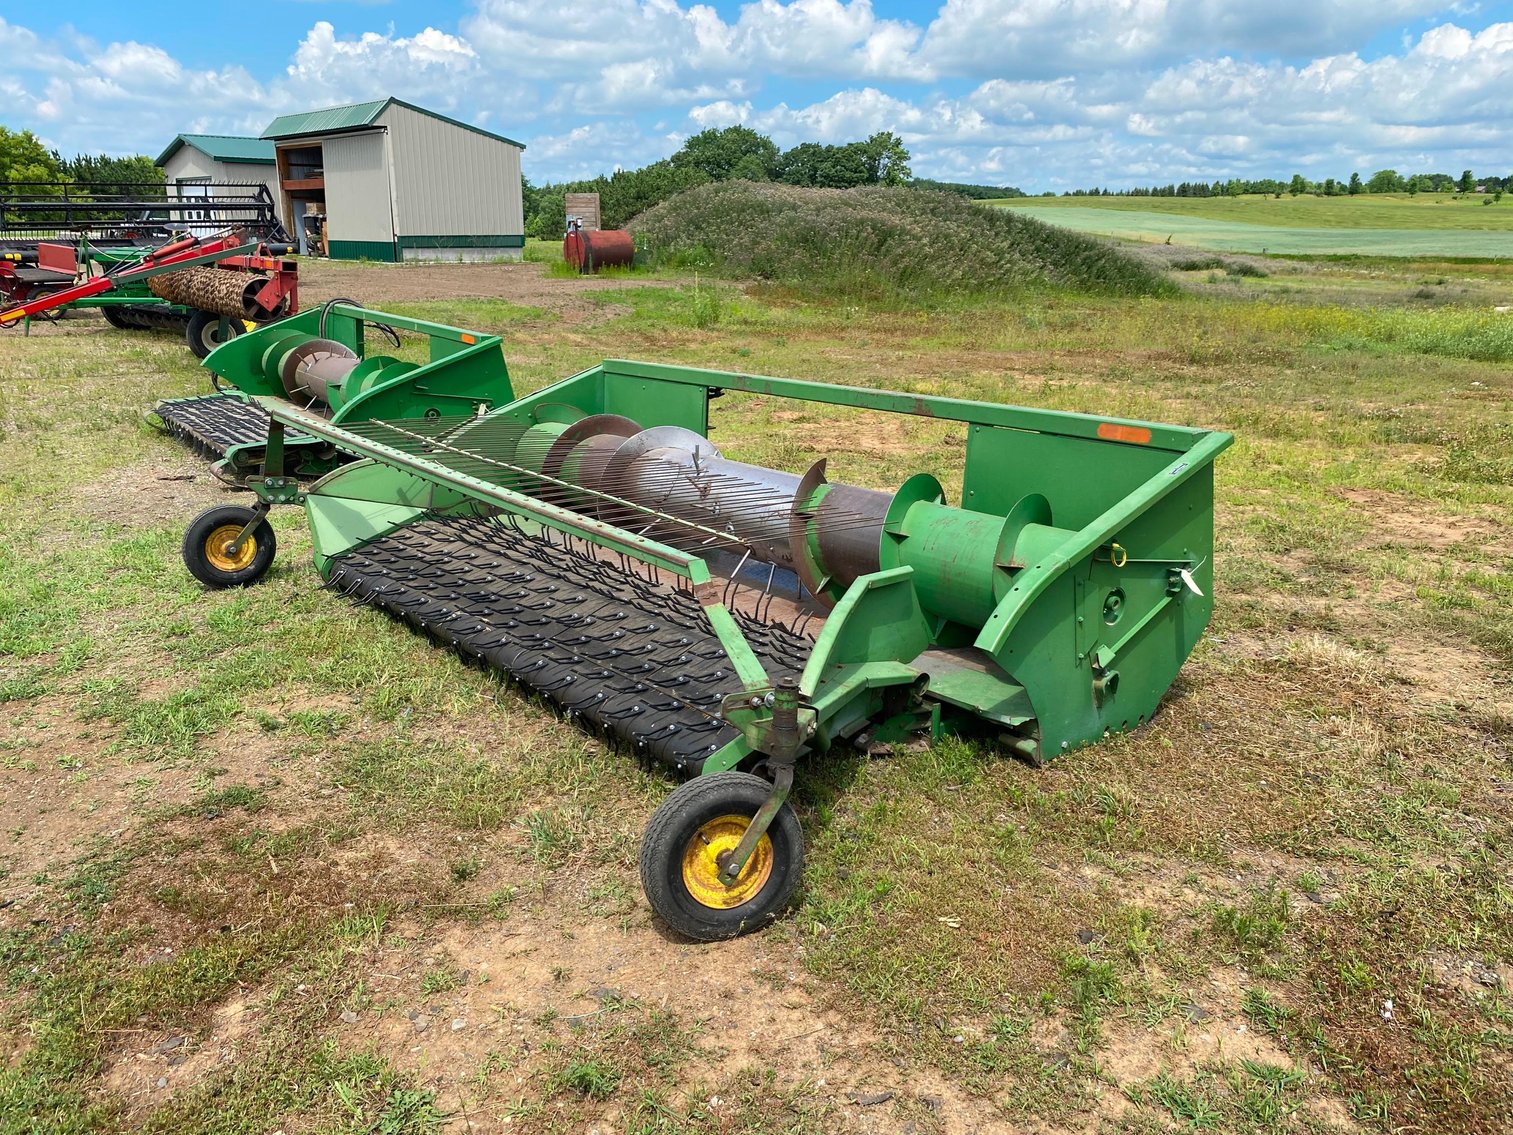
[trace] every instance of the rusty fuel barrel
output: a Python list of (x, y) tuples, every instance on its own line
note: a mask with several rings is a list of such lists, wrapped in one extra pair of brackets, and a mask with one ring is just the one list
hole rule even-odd
[(585, 274), (592, 273), (606, 267), (631, 265), (634, 255), (634, 245), (631, 235), (623, 230), (577, 230), (568, 233), (563, 244), (564, 260)]

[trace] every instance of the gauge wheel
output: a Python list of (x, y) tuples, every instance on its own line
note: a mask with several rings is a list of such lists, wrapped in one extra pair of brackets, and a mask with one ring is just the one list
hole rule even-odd
[(803, 833), (790, 805), (785, 802), (735, 881), (728, 886), (719, 878), (721, 853), (733, 851), (772, 790), (772, 785), (761, 777), (739, 772), (724, 772), (694, 779), (678, 788), (649, 819), (642, 842), (639, 863), (643, 889), (652, 908), (677, 932), (704, 942), (728, 939), (768, 926), (788, 907), (802, 874), (804, 855)]
[(208, 587), (216, 589), (250, 585), (258, 581), (270, 568), (276, 552), (276, 537), (265, 517), (235, 552), (229, 548), (237, 536), (257, 514), (250, 508), (228, 505), (212, 507), (198, 515), (185, 531), (182, 547), (183, 560), (190, 573)]
[(227, 330), (223, 336), (221, 329), (221, 316), (197, 309), (189, 315), (185, 333), (188, 346), (197, 358), (204, 359), (220, 344), (242, 333), (244, 329), (243, 321), (236, 318), (226, 319)]

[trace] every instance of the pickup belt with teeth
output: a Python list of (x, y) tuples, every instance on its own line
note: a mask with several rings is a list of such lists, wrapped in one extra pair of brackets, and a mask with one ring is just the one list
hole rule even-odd
[[(262, 407), (232, 395), (214, 394), (160, 402), (152, 411), (164, 424), (166, 430), (202, 456), (223, 458), (233, 446), (244, 445), (264, 446), (268, 435), (269, 416)], [(288, 433), (288, 440), (309, 439), (307, 434), (292, 428)]]
[[(591, 731), (687, 775), (698, 774), (705, 758), (738, 736), (718, 715), (721, 698), (740, 689), (734, 670), (696, 599), (688, 592), (629, 573), (611, 563), (493, 519), (434, 517), (422, 519), (332, 560), (329, 586), (385, 611), (526, 686)], [(784, 628), (759, 624), (738, 616), (751, 645), (770, 674), (798, 673), (813, 644)]]

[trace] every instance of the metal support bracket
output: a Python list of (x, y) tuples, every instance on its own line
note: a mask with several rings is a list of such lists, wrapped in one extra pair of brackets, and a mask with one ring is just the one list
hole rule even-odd
[(791, 792), (794, 774), (794, 764), (770, 762), (775, 771), (773, 790), (756, 814), (739, 843), (732, 851), (721, 853), (719, 860), (721, 881), (729, 887), (737, 880), (760, 840), (767, 831)]
[[(796, 687), (786, 692), (780, 682), (777, 687), (752, 689), (729, 695), (722, 699), (720, 717), (739, 730), (751, 751), (764, 754), (772, 761), (794, 760), (806, 750), (818, 727), (819, 715), (816, 709), (803, 703)], [(793, 705), (786, 711), (791, 717), (791, 724), (784, 724), (787, 719), (780, 705), (785, 697), (794, 698)]]
[(254, 531), (265, 519), (271, 507), (266, 501), (260, 500), (252, 509), (254, 515), (231, 542), (226, 547), (225, 554), (230, 557), (234, 557), (239, 553), (244, 542), (251, 536)]
[(265, 508), (272, 505), (295, 504), (303, 504), (304, 494), (297, 479), (290, 477), (263, 477), (249, 479), (246, 483), (247, 487), (257, 495), (261, 506)]

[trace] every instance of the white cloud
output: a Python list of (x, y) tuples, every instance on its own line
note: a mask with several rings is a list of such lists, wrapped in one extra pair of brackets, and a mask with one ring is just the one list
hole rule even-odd
[(259, 132), (275, 114), (393, 94), (525, 140), (527, 172), (538, 181), (637, 165), (668, 154), (695, 130), (741, 123), (768, 133), (783, 147), (807, 140), (843, 142), (888, 129), (903, 135), (921, 175), (1021, 183), (1028, 188), (1302, 172), (1321, 177), (1386, 166), (1493, 169), (1509, 164), (1513, 133), (1507, 112), (1507, 76), (1513, 73), (1513, 23), (1477, 23), (1473, 11), (1405, 37), (1402, 48), (1373, 57), (1364, 46), (1447, 8), (1446, 0), (1275, 0), (1268, 6), (1222, 0), (950, 0), (918, 22), (880, 17), (869, 0), (751, 0), (732, 14), (690, 0), (599, 0), (589, 18), (575, 19), (535, 0), (482, 0), (456, 28), (364, 30), (364, 13), (346, 28), (318, 19), (279, 62), (192, 66), (149, 39), (102, 44), (68, 31), (52, 38), (0, 19), (7, 125), (33, 128), (62, 150), (157, 151), (178, 131)]
[[(637, 129), (618, 124), (600, 122), (578, 126), (558, 134), (538, 135), (531, 139), (529, 152), (533, 161), (553, 170), (555, 179), (566, 180), (593, 177), (620, 169), (636, 168), (657, 160), (676, 148), (679, 141), (663, 137), (648, 136)], [(534, 180), (544, 180), (527, 169), (526, 174)]]
[(462, 101), (498, 93), (509, 81), (483, 65), (477, 52), (467, 40), (428, 26), (410, 38), (367, 31), (355, 37), (340, 37), (331, 23), (319, 20), (300, 42), (282, 80), (273, 87), (270, 100), (284, 109), (326, 105), (397, 95), (419, 101), (429, 100), (439, 110), (453, 114), (461, 110)]
[(698, 93), (751, 86), (752, 76), (924, 79), (931, 73), (915, 54), (922, 31), (906, 22), (876, 18), (869, 0), (757, 0), (744, 6), (735, 22), (726, 23), (714, 8), (696, 3), (685, 9), (673, 0), (599, 0), (589, 20), (564, 19), (557, 10), (530, 0), (482, 0), (475, 15), (463, 23), (463, 33), (491, 65), (526, 77), (563, 83), (567, 96), (562, 105), (593, 113), (609, 113), (611, 96), (620, 112), (709, 96)]
[(739, 103), (735, 103), (729, 100), (720, 100), (706, 105), (692, 107), (689, 112), (689, 118), (700, 130), (712, 128), (725, 128), (730, 126), (747, 124), (753, 115), (753, 105), (749, 100)]
[(1375, 33), (1448, 8), (1444, 0), (1272, 0), (1265, 4), (1216, 0), (948, 0), (925, 34), (919, 53), (926, 64), (951, 74), (1041, 77), (1075, 70), (1165, 66), (1197, 55), (1231, 53), (1290, 56), (1330, 54), (1356, 46)]
[(764, 66), (781, 75), (828, 77), (836, 75), (899, 78), (930, 78), (931, 71), (912, 57), (922, 32), (906, 22), (876, 19), (869, 0), (794, 0), (786, 5), (775, 0), (760, 0), (744, 7), (731, 36), (732, 54), (747, 65)]

